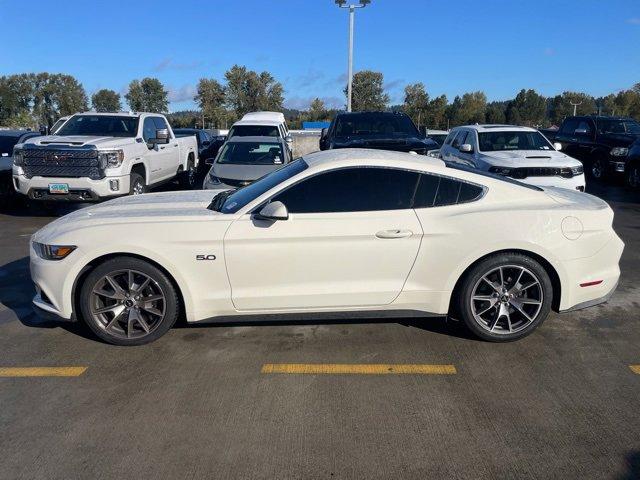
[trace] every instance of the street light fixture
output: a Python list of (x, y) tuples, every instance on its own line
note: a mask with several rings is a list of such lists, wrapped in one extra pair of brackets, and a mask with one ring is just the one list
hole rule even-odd
[(372, 0), (359, 0), (359, 4), (351, 4), (347, 5), (347, 0), (335, 0), (336, 5), (341, 8), (349, 8), (349, 42), (348, 65), (348, 77), (347, 100), (347, 111), (351, 113), (352, 95), (353, 63), (353, 38), (354, 18), (355, 8), (363, 8), (370, 4)]

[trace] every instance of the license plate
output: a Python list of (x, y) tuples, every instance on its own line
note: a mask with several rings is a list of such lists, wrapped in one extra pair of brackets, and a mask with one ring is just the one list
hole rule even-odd
[(57, 184), (49, 184), (49, 193), (52, 194), (68, 194), (69, 192), (69, 188), (68, 184), (59, 184), (55, 183)]

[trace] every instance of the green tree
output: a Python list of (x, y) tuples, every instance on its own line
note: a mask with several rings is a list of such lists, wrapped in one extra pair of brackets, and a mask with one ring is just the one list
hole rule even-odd
[(490, 102), (487, 106), (486, 113), (485, 117), (486, 123), (493, 124), (506, 124), (506, 113), (507, 103), (495, 101), (496, 102)]
[(328, 119), (327, 110), (323, 101), (319, 98), (315, 98), (311, 103), (308, 110), (307, 114), (307, 118), (311, 121), (320, 121)]
[(574, 104), (579, 104), (575, 107), (577, 115), (586, 115), (594, 113), (596, 109), (595, 99), (590, 95), (580, 92), (574, 92), (566, 91), (559, 95), (555, 96), (551, 101), (550, 110), (551, 119), (552, 123), (559, 125), (567, 116), (573, 115), (574, 109)]
[[(384, 110), (389, 102), (390, 98), (384, 91), (383, 86), (383, 74), (380, 72), (365, 70), (354, 74), (352, 84), (352, 112), (363, 111)], [(344, 91), (345, 96), (349, 93), (346, 86)]]
[(449, 109), (448, 115), (452, 126), (468, 124), (481, 123), (485, 121), (485, 113), (487, 102), (486, 95), (482, 92), (478, 91), (476, 92), (466, 93), (461, 97), (457, 95)]
[(284, 88), (281, 83), (276, 81), (270, 73), (266, 71), (259, 73), (248, 69), (244, 66), (235, 65), (225, 73), (225, 77), (227, 84), (225, 90), (225, 104), (234, 111), (236, 116), (240, 117), (246, 113), (253, 111), (271, 110), (278, 111), (282, 110)]
[(506, 121), (511, 124), (531, 126), (538, 126), (544, 123), (546, 111), (546, 99), (542, 96), (538, 94), (532, 89), (527, 90), (523, 89), (517, 94), (516, 98), (508, 103), (506, 111)]
[(141, 80), (133, 80), (129, 85), (128, 93), (124, 96), (132, 111), (142, 112), (163, 113), (168, 111), (168, 93), (161, 82), (155, 78), (146, 77)]
[(435, 98), (430, 101), (427, 109), (427, 113), (425, 121), (425, 125), (429, 128), (434, 129), (447, 129), (447, 122), (446, 111), (448, 102), (446, 95), (442, 95)]
[(419, 82), (418, 83), (410, 84), (405, 87), (404, 94), (405, 92), (403, 109), (405, 113), (411, 117), (417, 126), (426, 123), (430, 99), (423, 83)]
[(45, 72), (36, 74), (34, 80), (34, 86), (33, 113), (38, 122), (51, 126), (61, 116), (70, 115), (87, 110), (87, 96), (82, 86), (74, 77), (64, 74), (50, 74)]
[(640, 89), (637, 83), (632, 89), (620, 91), (615, 95), (614, 104), (611, 113), (612, 114), (623, 116), (629, 116), (640, 120)]
[(205, 117), (205, 123), (208, 118), (217, 128), (223, 125), (227, 115), (224, 107), (225, 97), (225, 90), (221, 83), (214, 79), (207, 79), (203, 78), (199, 80), (197, 88), (197, 93), (194, 99), (198, 104)]
[(91, 97), (92, 107), (98, 112), (117, 112), (121, 110), (121, 104), (120, 95), (114, 91), (109, 89), (102, 89), (95, 92)]
[(25, 118), (24, 116), (30, 116), (35, 94), (35, 74), (15, 74), (17, 75), (4, 76), (0, 77), (0, 125), (11, 126), (9, 123), (16, 117)]

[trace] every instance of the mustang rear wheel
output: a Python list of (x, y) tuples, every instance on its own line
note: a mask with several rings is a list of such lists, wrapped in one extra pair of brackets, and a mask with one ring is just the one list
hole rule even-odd
[(462, 283), (457, 300), (459, 312), (464, 322), (470, 330), (482, 339), (498, 342), (516, 340), (529, 334), (545, 320), (550, 310), (553, 294), (551, 281), (545, 269), (537, 262), (531, 258), (521, 254), (500, 254), (489, 257), (472, 268), (466, 275)]
[(156, 340), (170, 329), (177, 319), (179, 301), (175, 288), (165, 274), (154, 266), (143, 260), (131, 257), (119, 257), (105, 262), (94, 269), (86, 278), (81, 291), (80, 306), (84, 320), (97, 336), (110, 343), (118, 345), (140, 345)]

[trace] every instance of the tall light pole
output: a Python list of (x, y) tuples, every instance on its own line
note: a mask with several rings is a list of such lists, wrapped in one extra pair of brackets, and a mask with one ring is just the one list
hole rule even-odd
[(346, 5), (346, 0), (335, 0), (335, 3), (341, 8), (349, 8), (349, 36), (348, 59), (348, 76), (347, 99), (347, 111), (351, 113), (352, 97), (353, 62), (353, 36), (355, 9), (358, 8), (363, 8), (371, 2), (371, 0), (359, 0), (359, 4), (352, 4)]
[(578, 102), (579, 103), (574, 103), (570, 101), (570, 103), (574, 108), (573, 112), (573, 116), (576, 116), (577, 112), (577, 106), (581, 105), (582, 103), (582, 101)]

